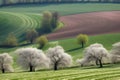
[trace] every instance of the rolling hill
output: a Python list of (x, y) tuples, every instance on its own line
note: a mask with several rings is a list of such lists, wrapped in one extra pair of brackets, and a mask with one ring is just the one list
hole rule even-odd
[(62, 21), (65, 25), (65, 27), (63, 27), (63, 28), (48, 35), (48, 39), (52, 40), (66, 38), (72, 37), (76, 36), (81, 33), (83, 34), (94, 35), (109, 33), (114, 33), (118, 32), (116, 33), (120, 32), (120, 11), (109, 11), (107, 12), (98, 12), (86, 13), (73, 15), (63, 16), (61, 18), (61, 23)]
[[(80, 24), (81, 23), (83, 27), (79, 29), (83, 28), (83, 33), (84, 31), (88, 32), (91, 31), (95, 34), (95, 33), (99, 33), (100, 28), (99, 24), (105, 23), (103, 24), (105, 25), (101, 25), (103, 30), (102, 35), (96, 35), (89, 36), (89, 42), (85, 47), (89, 45), (97, 42), (103, 44), (106, 49), (107, 47), (107, 50), (111, 50), (112, 46), (112, 44), (120, 41), (120, 36), (119, 29), (120, 31), (119, 24), (119, 17), (120, 5), (118, 4), (93, 4), (90, 3), (86, 4), (70, 4), (40, 5), (29, 5), (1, 7), (0, 10), (0, 42), (4, 41), (5, 37), (11, 32), (14, 32), (16, 36), (22, 40), (23, 39), (23, 35), (28, 29), (40, 27), (41, 15), (38, 15), (42, 12), (47, 10), (52, 11), (57, 11), (62, 15), (61, 19), (65, 24), (64, 23), (65, 27), (60, 31), (64, 33), (63, 36), (65, 36), (65, 32), (68, 30), (72, 32), (72, 30), (77, 29), (78, 30), (74, 31), (80, 33), (78, 28), (77, 28)], [(55, 40), (52, 38), (53, 40), (48, 43), (43, 49), (44, 51), (48, 49), (50, 47), (55, 45), (48, 44), (55, 41), (57, 41), (65, 50), (65, 52), (69, 53), (73, 58), (73, 62), (74, 60), (72, 67), (56, 71), (50, 70), (40, 70), (36, 72), (27, 72), (22, 70), (16, 63), (16, 54), (13, 52), (17, 49), (23, 47), (37, 47), (37, 45), (35, 44), (28, 45), (15, 47), (11, 48), (0, 48), (0, 54), (4, 52), (7, 52), (13, 57), (14, 61), (13, 68), (14, 66), (15, 72), (13, 73), (9, 73), (1, 74), (0, 72), (0, 80), (119, 80), (120, 78), (120, 67), (119, 69), (120, 64), (105, 64), (103, 68), (98, 68), (93, 66), (85, 67), (82, 68), (75, 64), (76, 59), (81, 58), (82, 58), (84, 54), (83, 53), (84, 48), (80, 48), (80, 44), (79, 46), (76, 41), (76, 36), (69, 33), (70, 37), (71, 38), (65, 37), (61, 39), (57, 38)], [(87, 26), (90, 26), (91, 29), (87, 28), (86, 30), (86, 24), (88, 22), (86, 19), (90, 20), (91, 25), (88, 25)], [(73, 24), (75, 19), (78, 19), (76, 22), (76, 26)], [(89, 13), (87, 12), (95, 12), (96, 15)], [(96, 27), (99, 30), (95, 30), (97, 32), (93, 32)], [(110, 11), (112, 12), (99, 12), (101, 11)], [(81, 22), (81, 18), (84, 23), (84, 26)], [(88, 15), (85, 19), (83, 18), (87, 15), (86, 14)], [(72, 27), (72, 29), (69, 29), (69, 26)], [(99, 13), (105, 14), (105, 15), (104, 16)], [(110, 13), (110, 15), (108, 15), (105, 13)], [(66, 25), (70, 24), (67, 27)], [(84, 14), (80, 14), (80, 13), (84, 13)], [(92, 20), (92, 18), (94, 19), (96, 20)], [(108, 31), (107, 33), (106, 35), (106, 31)], [(74, 19), (74, 20), (70, 20), (73, 19)], [(94, 25), (97, 24), (99, 25)]]
[[(0, 43), (2, 43), (7, 35), (12, 32), (15, 33), (16, 36), (22, 40), (24, 39), (23, 35), (26, 31), (27, 30), (31, 28), (35, 28), (40, 27), (41, 15), (38, 14), (40, 14), (44, 11), (48, 11), (47, 10), (54, 12), (52, 11), (56, 11), (59, 12), (60, 15), (70, 15), (70, 16), (65, 16), (61, 17), (61, 18), (65, 25), (69, 24), (65, 22), (68, 21), (64, 19), (69, 19), (69, 18), (71, 15), (71, 14), (87, 13), (90, 12), (103, 11), (120, 10), (120, 5), (118, 4), (98, 4), (100, 3), (90, 4), (92, 3), (82, 4), (75, 3), (73, 4), (61, 4), (55, 5), (57, 4), (41, 5), (33, 5), (35, 4), (18, 6), (17, 5), (15, 6), (11, 6), (1, 7), (0, 10), (0, 39), (1, 42)], [(82, 33), (84, 31), (83, 29)], [(80, 31), (75, 31), (78, 32)]]
[(38, 14), (43, 12), (44, 11), (49, 11), (53, 12), (55, 11), (59, 12), (59, 13), (61, 16), (68, 15), (83, 13), (93, 12), (108, 11), (116, 11), (120, 10), (120, 5), (118, 4), (106, 3), (102, 4), (104, 3), (84, 3), (86, 4), (82, 3), (75, 3), (71, 4), (67, 3), (69, 4), (65, 3), (67, 4), (50, 4), (46, 5), (42, 4), (36, 4), (26, 5), (28, 4), (24, 5), (12, 6), (1, 7), (0, 10), (1, 11), (13, 12), (16, 13), (16, 12), (19, 13), (38, 13)]
[[(14, 66), (15, 72), (13, 73), (0, 74), (0, 79), (3, 80), (34, 80), (34, 79), (37, 80), (119, 80), (120, 76), (120, 70), (119, 72), (120, 66), (119, 68), (120, 64), (104, 64), (104, 67), (102, 68), (97, 68), (96, 66), (82, 67), (77, 66), (79, 65), (74, 65), (73, 67), (62, 69), (57, 71), (49, 70), (50, 69), (44, 70), (39, 70), (35, 72), (28, 72), (21, 70), (21, 68), (16, 65), (16, 62), (14, 62)], [(70, 38), (68, 39), (58, 40), (60, 45), (63, 46), (67, 53), (68, 53), (73, 56), (74, 64), (76, 59), (84, 57), (83, 56), (83, 52), (82, 54), (83, 49), (80, 49), (80, 45), (79, 45), (76, 43), (76, 39), (74, 38)], [(109, 50), (111, 49), (113, 43), (118, 42), (120, 39), (120, 33), (116, 33), (114, 34), (107, 34), (94, 36), (90, 36), (89, 39), (89, 44), (88, 42), (87, 46), (91, 44), (96, 42), (101, 43)], [(11, 55), (14, 57), (14, 61), (16, 57), (15, 53), (11, 52), (10, 55)], [(44, 47), (45, 51), (48, 47), (46, 44), (46, 47)], [(16, 50), (16, 48), (12, 50), (12, 51)], [(8, 50), (7, 48), (6, 50)], [(9, 50), (11, 50), (10, 48)]]
[(24, 37), (23, 37), (26, 31), (30, 29), (40, 27), (41, 16), (37, 14), (21, 14), (17, 13), (5, 12), (1, 12), (0, 10), (0, 16), (1, 14), (0, 19), (0, 40), (1, 44), (3, 40), (4, 41), (8, 34), (12, 32), (17, 36), (15, 37), (17, 37), (21, 40), (23, 40)]
[[(83, 57), (83, 52), (84, 48), (81, 48), (81, 45), (77, 44), (76, 35), (75, 37), (69, 38), (59, 39), (55, 41), (58, 41), (59, 45), (60, 45), (64, 48), (66, 52), (73, 56), (73, 60), (77, 60), (75, 59)], [(120, 33), (116, 33), (112, 34), (105, 34), (99, 35), (89, 36), (89, 41), (87, 45), (86, 46), (86, 47), (90, 45), (90, 44), (99, 43), (103, 44), (103, 45), (107, 50), (111, 50), (112, 46), (112, 44), (113, 44), (120, 41)], [(44, 49), (45, 50), (49, 48), (51, 46), (46, 45)]]

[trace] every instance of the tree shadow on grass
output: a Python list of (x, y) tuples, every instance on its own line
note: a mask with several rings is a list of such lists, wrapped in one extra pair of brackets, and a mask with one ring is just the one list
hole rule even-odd
[(97, 66), (96, 65), (92, 66), (80, 67), (83, 69), (99, 69), (112, 68), (118, 68), (120, 65), (120, 64), (114, 64), (106, 63), (108, 64), (103, 64), (103, 66), (104, 67), (100, 68)]
[(76, 48), (71, 49), (65, 51), (67, 52), (70, 52), (83, 48), (81, 47), (78, 47)]
[(10, 48), (21, 47), (30, 45), (32, 43), (24, 43), (26, 44), (21, 44), (16, 46), (4, 45), (0, 45), (0, 48)]
[(31, 45), (31, 43), (27, 43), (23, 44), (21, 44), (17, 47), (21, 47)]
[(15, 46), (4, 45), (0, 45), (0, 48), (14, 48)]

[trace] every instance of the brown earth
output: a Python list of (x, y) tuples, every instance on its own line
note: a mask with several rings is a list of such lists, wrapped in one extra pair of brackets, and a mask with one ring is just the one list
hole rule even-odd
[(113, 11), (109, 12), (100, 12), (86, 13), (73, 15), (63, 16), (59, 19), (65, 24), (65, 28), (64, 26), (63, 28), (48, 35), (47, 36), (49, 40), (53, 40), (65, 38), (74, 37), (79, 34), (82, 33), (90, 35), (104, 34), (107, 33), (115, 33), (120, 32), (120, 11)]

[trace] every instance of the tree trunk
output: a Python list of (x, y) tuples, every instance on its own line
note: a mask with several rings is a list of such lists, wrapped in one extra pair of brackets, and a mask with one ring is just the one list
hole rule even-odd
[(3, 67), (2, 69), (2, 73), (5, 73), (5, 69)]
[(39, 47), (39, 49), (42, 49), (45, 45), (44, 44), (40, 44)]
[(1, 65), (2, 71), (2, 73), (5, 73), (5, 70), (3, 66), (3, 62)]
[(84, 47), (84, 42), (81, 42), (82, 46), (83, 49)]
[(57, 65), (58, 67), (57, 61), (54, 65), (54, 70), (58, 70)]
[(30, 66), (30, 72), (32, 72), (32, 67), (34, 66)]
[(30, 66), (30, 72), (36, 71), (34, 70), (36, 69), (32, 66)]
[(30, 41), (31, 45), (33, 43), (33, 39), (31, 39)]
[(83, 64), (81, 64), (81, 67), (83, 67)]
[(99, 58), (98, 62), (99, 60), (100, 68), (102, 68), (103, 67), (102, 62)]

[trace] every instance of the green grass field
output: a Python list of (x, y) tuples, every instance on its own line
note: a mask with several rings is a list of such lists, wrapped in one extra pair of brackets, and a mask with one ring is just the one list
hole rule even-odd
[[(6, 37), (8, 33), (13, 32), (19, 37), (21, 38), (20, 35), (24, 33), (27, 30), (31, 28), (35, 28), (40, 27), (41, 14), (42, 12), (47, 10), (52, 11), (57, 11), (61, 14), (59, 15), (66, 15), (82, 13), (98, 11), (107, 11), (120, 10), (120, 5), (118, 4), (92, 4), (89, 3), (85, 4), (68, 4), (50, 5), (41, 5), (15, 6), (4, 7), (0, 8), (0, 41), (3, 41), (5, 37)], [(32, 47), (30, 46), (36, 47), (36, 44), (32, 44), (34, 45), (21, 46), (12, 48), (0, 48), (0, 53), (7, 52), (9, 52), (10, 55), (13, 56), (14, 60), (15, 60), (13, 66), (15, 70), (15, 72), (13, 73), (9, 73), (1, 74), (0, 72), (0, 80), (119, 80), (120, 78), (120, 64), (105, 64), (103, 68), (97, 68), (96, 66), (84, 67), (73, 67), (78, 65), (74, 64), (74, 66), (70, 68), (62, 69), (57, 71), (49, 70), (42, 70), (35, 72), (27, 72), (20, 69), (16, 64), (16, 55), (12, 52), (19, 48), (24, 47)], [(72, 55), (74, 62), (72, 63), (75, 63), (75, 60), (83, 57), (83, 49), (80, 48), (80, 45), (77, 44), (76, 37), (72, 38), (64, 39), (61, 40), (57, 40), (61, 46), (65, 49), (65, 51), (71, 55)], [(112, 44), (120, 41), (120, 33), (116, 33), (112, 34), (105, 34), (101, 35), (89, 36), (89, 42), (86, 46), (86, 47), (89, 46), (89, 45), (97, 42), (103, 44), (109, 51), (112, 47)], [(44, 48), (43, 51), (47, 50), (50, 46), (55, 46), (47, 44)], [(52, 42), (54, 41), (49, 41)]]
[[(49, 70), (50, 69), (46, 70), (39, 70), (36, 72), (26, 72), (25, 70), (25, 72), (19, 68), (16, 64), (15, 62), (14, 65), (15, 72), (13, 73), (0, 74), (0, 79), (3, 80), (119, 80), (120, 78), (120, 70), (119, 72), (120, 68), (120, 64), (105, 64), (103, 68), (98, 68), (97, 66), (81, 67), (75, 67), (79, 65), (77, 65), (73, 64), (75, 65), (73, 67), (69, 68), (61, 69), (57, 71)], [(120, 33), (115, 33), (117, 34), (108, 34), (92, 36), (89, 37), (89, 44), (88, 42), (87, 46), (91, 44), (96, 42), (101, 43), (109, 50), (112, 48), (112, 44), (116, 42), (120, 41)], [(76, 39), (74, 38), (68, 38), (70, 39), (58, 40), (60, 45), (62, 45), (66, 51), (70, 50), (72, 51), (68, 52), (69, 54), (73, 56), (74, 63), (76, 62), (74, 61), (78, 58), (82, 58), (83, 56), (83, 52), (82, 54), (83, 49), (78, 49), (74, 50), (75, 48), (79, 48), (79, 46), (76, 42)], [(15, 55), (12, 51), (10, 54), (14, 57), (14, 61), (15, 59)], [(49, 47), (47, 46), (43, 48), (45, 49), (43, 50), (45, 50)], [(13, 52), (15, 50), (14, 48)]]
[(25, 34), (26, 31), (30, 29), (40, 27), (41, 17), (41, 15), (35, 14), (23, 14), (17, 13), (3, 12), (0, 11), (0, 16), (1, 14), (0, 19), (0, 41), (4, 41), (5, 39), (8, 35), (8, 34), (12, 32), (21, 40), (25, 37), (21, 35)]
[(12, 73), (0, 74), (0, 79), (3, 80), (119, 80), (120, 78), (120, 67), (119, 67), (120, 65), (118, 64), (107, 64), (109, 65), (104, 65), (104, 68), (99, 68), (91, 66), (92, 67), (81, 67), (83, 68), (79, 67), (73, 68), (64, 69), (56, 71), (51, 70), (45, 71), (29, 72), (18, 72)]
[[(105, 34), (93, 36), (89, 36), (89, 41), (86, 46), (86, 47), (90, 45), (91, 44), (95, 43), (99, 43), (103, 44), (104, 47), (109, 50), (112, 48), (112, 44), (113, 44), (120, 41), (120, 33), (116, 33), (114, 34)], [(72, 55), (74, 60), (78, 59), (76, 58), (81, 58), (83, 55), (82, 50), (83, 52), (83, 48), (81, 48), (81, 45), (77, 44), (77, 42), (76, 37), (72, 38), (71, 38), (59, 40), (58, 39), (59, 45), (64, 46), (62, 47), (66, 50), (65, 51)], [(46, 45), (45, 48), (46, 49), (49, 47)]]
[[(112, 34), (106, 34), (93, 36), (89, 36), (89, 41), (86, 46), (86, 47), (90, 45), (91, 44), (96, 43), (100, 43), (104, 45), (104, 47), (108, 49), (109, 51), (112, 47), (112, 43), (113, 44), (120, 41), (120, 33), (116, 33)], [(76, 37), (72, 38), (65, 39), (57, 40), (59, 42), (59, 46), (60, 44), (65, 50), (67, 52), (71, 55), (72, 55), (74, 60), (77, 58), (81, 58), (83, 55), (83, 53), (82, 52), (84, 48), (79, 48), (82, 46), (78, 44), (77, 43)], [(20, 47), (8, 48), (0, 48), (0, 52), (2, 53), (3, 52), (11, 52), (17, 49), (17, 48), (21, 48), (21, 45)], [(51, 45), (47, 44), (43, 49), (44, 51), (48, 49), (50, 47), (55, 45)], [(23, 46), (24, 47), (32, 47), (30, 46), (35, 47), (36, 47), (36, 44), (32, 45), (31, 43), (31, 45)], [(53, 40), (52, 42), (54, 42)]]
[[(24, 40), (25, 36), (25, 34), (29, 29), (33, 29), (34, 27), (34, 29), (39, 28), (41, 27), (40, 23), (41, 25), (41, 21), (42, 15), (41, 14), (33, 13), (35, 14), (31, 13), (20, 13), (6, 12), (0, 11), (0, 16), (1, 14), (0, 19), (0, 44), (3, 43), (4, 39), (5, 40), (9, 33), (13, 32), (18, 39), (18, 41)], [(58, 29), (63, 26), (63, 25), (61, 22), (58, 27)]]
[[(84, 48), (79, 48), (82, 46), (78, 44), (77, 43), (76, 37), (73, 38), (64, 39), (60, 40), (56, 40), (59, 42), (59, 46), (60, 45), (64, 48), (66, 52), (73, 56), (73, 60), (77, 60), (75, 59), (79, 58), (83, 57), (83, 52)], [(93, 36), (89, 36), (89, 41), (87, 45), (85, 47), (89, 46), (91, 44), (95, 43), (99, 43), (103, 44), (103, 45), (106, 49), (111, 50), (112, 46), (112, 44), (113, 44), (120, 41), (120, 33), (116, 33), (112, 34), (106, 34)], [(14, 52), (17, 48), (21, 48), (20, 47), (17, 47), (13, 48), (0, 48), (0, 52), (2, 53), (3, 52), (11, 52), (11, 54), (12, 55), (14, 55), (14, 53), (12, 53), (13, 50)], [(55, 45), (49, 45), (49, 42), (43, 49), (44, 51), (48, 49), (50, 47)], [(30, 46), (35, 47), (36, 47), (36, 44), (32, 45), (28, 45), (23, 47), (32, 47)], [(52, 42), (54, 41), (49, 41)]]
[(21, 40), (24, 38), (23, 35), (27, 30), (31, 28), (35, 28), (40, 27), (41, 21), (41, 15), (43, 11), (47, 11), (48, 10), (53, 12), (54, 11), (60, 12), (58, 13), (61, 15), (66, 15), (82, 13), (98, 11), (107, 11), (120, 10), (120, 5), (118, 4), (109, 4), (111, 3), (107, 4), (108, 3), (104, 4), (97, 4), (99, 3), (91, 4), (92, 3), (80, 4), (75, 3), (73, 4), (59, 4), (55, 5), (57, 4), (41, 5), (31, 5), (13, 6), (1, 7), (0, 10), (0, 16), (1, 14), (0, 19), (0, 43), (2, 43), (8, 34), (12, 32), (16, 34), (15, 35)]
[(84, 3), (86, 4), (80, 3), (82, 4), (78, 3), (73, 3), (75, 4), (56, 4), (42, 5), (37, 4), (33, 5), (29, 5), (25, 6), (27, 5), (19, 6), (12, 6), (0, 8), (0, 11), (14, 12), (17, 13), (15, 12), (24, 13), (38, 13), (38, 14), (44, 11), (56, 11), (60, 13), (60, 15), (68, 15), (73, 14), (84, 13), (89, 12), (104, 11), (109, 11), (116, 10), (120, 10), (120, 6), (119, 4), (105, 3), (103, 4), (99, 3), (101, 4), (97, 3)]

